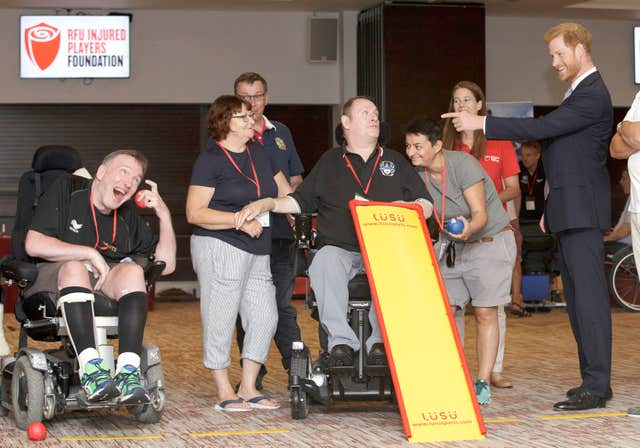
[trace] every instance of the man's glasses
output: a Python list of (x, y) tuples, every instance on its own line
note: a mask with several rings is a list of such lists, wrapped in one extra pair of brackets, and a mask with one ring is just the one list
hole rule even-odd
[(238, 97), (244, 100), (249, 102), (254, 101), (260, 101), (264, 98), (266, 93), (265, 92), (253, 95), (238, 95)]
[(238, 118), (245, 122), (248, 122), (254, 118), (253, 114), (244, 114), (240, 115), (234, 115), (230, 118)]

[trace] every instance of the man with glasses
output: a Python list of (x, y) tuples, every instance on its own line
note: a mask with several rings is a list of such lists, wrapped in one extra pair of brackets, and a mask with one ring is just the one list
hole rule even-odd
[[(260, 74), (252, 72), (245, 72), (234, 81), (234, 94), (251, 104), (254, 121), (254, 138), (250, 145), (252, 149), (257, 147), (268, 151), (275, 168), (283, 173), (294, 190), (301, 183), (304, 170), (288, 127), (279, 122), (270, 120), (263, 114), (268, 101), (267, 82)], [(297, 313), (291, 302), (295, 281), (290, 253), (293, 237), (291, 226), (285, 215), (274, 214), (271, 219), (272, 233), (271, 271), (275, 287), (279, 319), (274, 339), (282, 357), (282, 364), (287, 371), (290, 367), (292, 343), (301, 339), (299, 327), (296, 320)], [(237, 344), (242, 349), (244, 334), (240, 320), (237, 324)], [(263, 365), (255, 385), (260, 390), (262, 380), (267, 370)]]

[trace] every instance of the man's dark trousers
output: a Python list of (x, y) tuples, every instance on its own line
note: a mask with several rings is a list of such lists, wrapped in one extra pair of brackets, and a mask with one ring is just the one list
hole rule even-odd
[(561, 275), (568, 314), (577, 344), (581, 374), (584, 388), (596, 396), (604, 398), (608, 396), (610, 386), (612, 333), (609, 298), (604, 270), (604, 247), (601, 229), (596, 228), (567, 229), (557, 233)]

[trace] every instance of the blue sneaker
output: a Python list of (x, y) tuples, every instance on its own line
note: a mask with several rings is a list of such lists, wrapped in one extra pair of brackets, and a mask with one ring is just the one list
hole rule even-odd
[(140, 370), (132, 365), (125, 365), (115, 377), (114, 379), (120, 395), (120, 401), (122, 404), (137, 405), (146, 404), (150, 402), (150, 397), (147, 392), (142, 386), (140, 380)]
[(87, 362), (84, 366), (84, 372), (81, 379), (82, 386), (86, 394), (87, 401), (92, 402), (107, 400), (117, 397), (120, 394), (110, 374), (109, 368), (105, 361), (101, 358), (97, 358)]
[(477, 380), (474, 385), (474, 387), (478, 402), (481, 405), (488, 405), (491, 400), (491, 393), (490, 386), (483, 380)]

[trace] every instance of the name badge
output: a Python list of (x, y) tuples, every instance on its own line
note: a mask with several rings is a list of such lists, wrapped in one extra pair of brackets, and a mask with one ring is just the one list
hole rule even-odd
[(357, 193), (354, 194), (354, 198), (355, 200), (364, 201), (370, 201), (365, 197)]
[(527, 211), (535, 211), (536, 209), (535, 204), (535, 200), (531, 199), (527, 199), (525, 203), (525, 207)]
[(263, 227), (269, 227), (270, 223), (270, 212), (265, 212), (255, 217), (257, 218), (255, 218), (262, 226)]

